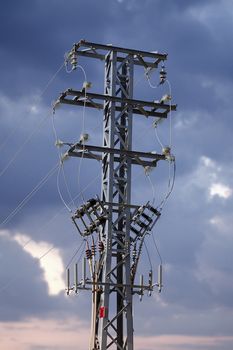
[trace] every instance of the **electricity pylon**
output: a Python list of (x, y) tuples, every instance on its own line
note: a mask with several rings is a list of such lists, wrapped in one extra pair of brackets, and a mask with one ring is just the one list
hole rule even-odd
[[(75, 265), (74, 285), (70, 287), (70, 275), (68, 269), (67, 282), (67, 295), (71, 291), (92, 290), (92, 322), (90, 350), (104, 350), (108, 349), (127, 350), (133, 350), (133, 323), (132, 308), (133, 294), (143, 295), (145, 291), (151, 292), (155, 286), (162, 287), (161, 274), (158, 283), (153, 283), (152, 271), (149, 272), (148, 283), (144, 281), (142, 275), (139, 283), (135, 285), (135, 277), (145, 235), (149, 233), (160, 215), (159, 211), (148, 203), (141, 206), (131, 204), (131, 169), (133, 165), (139, 165), (145, 167), (156, 167), (159, 160), (171, 160), (172, 156), (168, 147), (162, 154), (142, 152), (132, 150), (132, 133), (133, 115), (140, 115), (145, 117), (166, 118), (169, 112), (176, 109), (176, 105), (167, 104), (162, 101), (158, 102), (138, 100), (133, 99), (134, 75), (134, 65), (140, 66), (148, 71), (158, 68), (167, 58), (167, 54), (162, 54), (115, 47), (111, 45), (102, 45), (82, 40), (74, 45), (67, 58), (73, 69), (77, 68), (78, 57), (82, 56), (100, 60), (105, 62), (105, 81), (104, 94), (91, 93), (87, 91), (88, 82), (80, 92), (70, 89), (63, 92), (57, 102), (79, 106), (84, 106), (103, 110), (103, 142), (102, 146), (87, 145), (88, 135), (84, 134), (79, 142), (72, 144), (66, 153), (67, 156), (95, 159), (102, 161), (102, 180), (101, 197), (92, 198), (79, 208), (72, 217), (73, 221), (82, 237), (87, 241), (86, 257), (83, 261), (82, 279), (78, 281), (78, 269)], [(160, 84), (164, 83), (167, 77), (163, 65), (160, 72)], [(91, 275), (87, 278), (86, 265), (88, 261)], [(99, 252), (97, 257), (95, 244), (98, 239)], [(93, 245), (89, 246), (88, 239), (92, 240)]]

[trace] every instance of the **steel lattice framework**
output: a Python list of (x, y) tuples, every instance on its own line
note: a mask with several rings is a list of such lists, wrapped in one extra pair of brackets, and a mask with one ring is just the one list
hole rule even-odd
[[(132, 301), (134, 293), (141, 294), (146, 290), (153, 290), (152, 281), (147, 285), (142, 282), (139, 286), (134, 284), (135, 274), (140, 253), (137, 258), (132, 258), (132, 252), (139, 240), (141, 245), (146, 232), (151, 229), (160, 214), (152, 206), (138, 207), (131, 204), (131, 171), (132, 165), (148, 166), (156, 167), (158, 161), (166, 159), (166, 154), (158, 154), (132, 151), (132, 126), (134, 114), (162, 118), (166, 118), (170, 110), (175, 110), (176, 106), (163, 103), (138, 100), (133, 100), (133, 90), (134, 68), (136, 64), (145, 68), (157, 68), (160, 62), (166, 61), (167, 55), (163, 54), (140, 51), (92, 43), (82, 40), (77, 44), (75, 44), (70, 53), (72, 64), (76, 64), (76, 57), (81, 56), (104, 60), (105, 64), (105, 83), (104, 94), (97, 94), (69, 89), (62, 94), (57, 102), (94, 108), (103, 109), (103, 146), (93, 146), (81, 143), (69, 144), (68, 156), (102, 160), (102, 182), (101, 197), (99, 201), (91, 201), (74, 215), (73, 220), (82, 235), (88, 235), (92, 231), (87, 226), (83, 234), (75, 222), (87, 212), (92, 224), (92, 230), (98, 231), (100, 241), (104, 247), (97, 262), (92, 264), (90, 256), (89, 261), (91, 268), (91, 278), (87, 280), (85, 270), (81, 284), (76, 281), (75, 288), (70, 288), (68, 280), (68, 290), (89, 289), (87, 286), (91, 287), (92, 293), (92, 324), (90, 350), (104, 350), (108, 349), (127, 350), (133, 350), (133, 328)], [(133, 227), (132, 220), (139, 214), (144, 216), (144, 222), (137, 220), (140, 230)], [(91, 216), (90, 207), (94, 204), (95, 221)], [(145, 207), (149, 210), (153, 218), (144, 212)]]

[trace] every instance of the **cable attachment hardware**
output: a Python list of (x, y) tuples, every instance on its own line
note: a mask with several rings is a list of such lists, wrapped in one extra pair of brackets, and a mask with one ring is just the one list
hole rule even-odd
[(135, 242), (136, 240), (140, 239), (145, 236), (145, 234), (151, 231), (154, 225), (160, 216), (161, 215), (159, 211), (155, 208), (151, 206), (148, 201), (148, 203), (147, 204), (136, 209), (135, 210), (132, 214), (131, 226), (130, 228), (132, 233), (131, 238), (131, 242)]
[(62, 147), (64, 144), (64, 142), (58, 139), (55, 141), (55, 146), (58, 148)]
[(166, 146), (162, 149), (162, 153), (165, 157), (165, 159), (172, 162), (173, 161), (175, 161), (175, 156), (171, 154), (171, 148), (168, 146)]
[(84, 81), (83, 83), (82, 90), (83, 92), (90, 89), (92, 87), (92, 83), (87, 81)]
[(164, 83), (166, 81), (167, 73), (165, 70), (165, 66), (163, 64), (161, 68), (159, 75), (160, 73), (160, 84), (159, 82), (160, 85)]
[(104, 206), (102, 201), (97, 197), (96, 198), (92, 198), (90, 199), (84, 204), (79, 207), (71, 218), (81, 236), (84, 237), (89, 235), (95, 232), (99, 232), (100, 228), (105, 224), (107, 217), (107, 212)]
[(77, 68), (78, 63), (77, 60), (77, 55), (75, 51), (71, 51), (70, 56), (69, 54), (70, 63), (72, 67), (72, 70), (76, 70)]
[(104, 245), (103, 241), (99, 240), (98, 245), (99, 254), (100, 252), (101, 254), (104, 250)]
[(88, 142), (89, 138), (89, 134), (85, 133), (82, 133), (80, 136), (80, 138), (79, 143), (84, 144), (86, 143), (87, 140)]

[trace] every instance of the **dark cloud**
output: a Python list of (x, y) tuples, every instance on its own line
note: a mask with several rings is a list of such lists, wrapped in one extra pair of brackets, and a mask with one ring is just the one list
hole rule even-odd
[[(232, 241), (230, 230), (231, 225), (232, 199), (219, 196), (209, 197), (211, 183), (221, 183), (232, 189), (232, 122), (231, 118), (232, 82), (232, 5), (226, 1), (187, 1), (183, 0), (157, 1), (147, 0), (143, 2), (130, 0), (120, 1), (38, 1), (31, 2), (23, 1), (18, 2), (8, 1), (2, 5), (0, 17), (1, 60), (0, 107), (0, 139), (4, 141), (16, 126), (15, 131), (1, 150), (0, 171), (5, 167), (35, 128), (36, 124), (48, 114), (48, 119), (26, 144), (1, 178), (1, 223), (58, 161), (51, 121), (51, 104), (66, 87), (81, 88), (84, 77), (80, 69), (69, 75), (63, 69), (43, 93), (47, 83), (64, 60), (64, 55), (74, 43), (83, 38), (90, 41), (164, 52), (168, 52), (167, 72), (172, 86), (172, 95), (179, 109), (172, 117), (174, 152), (177, 159), (177, 179), (175, 189), (155, 229), (155, 236), (165, 264), (164, 282), (165, 286), (163, 296), (146, 299), (140, 304), (136, 301), (135, 329), (144, 334), (185, 334), (202, 335), (231, 334), (232, 315), (231, 252)], [(5, 283), (17, 272), (17, 278), (12, 286), (2, 291), (1, 320), (17, 320), (31, 316), (43, 317), (49, 314), (59, 317), (75, 311), (86, 320), (89, 307), (89, 295), (81, 294), (77, 300), (69, 302), (62, 296), (53, 297), (49, 296), (38, 262), (22, 250), (19, 245), (1, 236), (1, 260), (0, 279)], [(47, 241), (61, 249), (64, 265), (68, 262), (75, 249), (80, 244), (80, 239), (58, 194), (56, 173), (48, 182), (8, 224), (1, 227), (10, 229), (12, 235), (19, 231), (33, 238), (36, 242)], [(55, 124), (59, 140), (76, 142), (82, 130), (82, 109), (62, 106), (55, 113)], [(72, 159), (63, 164), (72, 197), (88, 184), (100, 170), (100, 165), (84, 159), (81, 165), (81, 184), (77, 184), (80, 160)], [(149, 151), (162, 149), (155, 136), (151, 121), (137, 116), (135, 120), (134, 149)], [(158, 99), (169, 90), (166, 85), (159, 89), (150, 89), (142, 71), (137, 70), (135, 96), (151, 100)], [(80, 59), (79, 63), (85, 68), (89, 80), (93, 82), (93, 91), (103, 91), (103, 62)], [(134, 200), (144, 204), (151, 195), (151, 187), (142, 169), (133, 171), (138, 177), (132, 190)], [(90, 143), (101, 143), (101, 130), (102, 112), (85, 111), (86, 128), (91, 136)], [(162, 163), (150, 176), (155, 184), (156, 201), (166, 193), (168, 170)], [(169, 142), (169, 125), (165, 122), (158, 128), (158, 134), (165, 145)], [(101, 190), (99, 178), (85, 192), (85, 198), (90, 198)], [(148, 247), (155, 267), (159, 261), (150, 238), (148, 238)], [(61, 175), (60, 187), (66, 203), (71, 202)], [(142, 264), (147, 267), (148, 259), (145, 251)], [(156, 83), (158, 77), (155, 73), (150, 79)], [(75, 207), (82, 202), (79, 197), (75, 202)]]

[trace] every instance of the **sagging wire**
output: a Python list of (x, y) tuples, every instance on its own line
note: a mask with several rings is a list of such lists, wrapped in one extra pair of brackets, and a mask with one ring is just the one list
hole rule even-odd
[[(84, 71), (85, 80), (83, 86), (85, 95), (84, 100), (83, 110), (82, 121), (82, 129), (81, 133), (80, 142), (82, 142), (83, 145), (82, 154), (79, 164), (78, 169), (78, 174), (77, 183), (78, 187), (81, 190), (80, 178), (81, 176), (81, 168), (84, 156), (85, 148), (85, 143), (88, 139), (89, 138), (88, 134), (85, 133), (85, 116), (87, 96), (87, 87), (88, 89), (87, 77), (84, 69), (82, 67), (83, 73)], [(81, 195), (83, 200), (84, 203), (85, 201), (85, 200), (84, 196), (81, 191)]]
[(171, 194), (174, 188), (175, 181), (176, 175), (176, 163), (175, 159), (172, 161), (173, 165), (173, 175), (171, 180), (171, 175), (168, 182), (168, 190), (164, 198), (157, 207), (156, 209), (159, 209), (161, 211), (163, 209), (164, 205)]
[[(62, 209), (57, 212), (52, 218), (45, 223), (39, 231), (39, 232), (47, 226), (57, 218), (61, 213), (64, 209), (63, 207)], [(16, 276), (3, 286), (0, 289), (0, 293), (6, 289), (13, 283), (17, 280), (18, 276)], [(83, 190), (85, 192), (92, 184), (96, 182), (96, 181), (100, 176), (101, 175), (97, 175), (94, 179), (91, 180)], [(47, 255), (54, 249), (57, 248), (54, 246), (52, 247), (50, 247), (46, 252), (41, 255), (38, 259), (41, 260)], [(21, 247), (24, 248), (34, 239), (30, 239)], [(79, 193), (73, 198), (76, 199), (82, 194)], [(80, 256), (79, 261), (82, 256), (84, 252), (85, 247), (85, 245), (81, 255)], [(3, 223), (0, 224), (1, 226)], [(8, 223), (10, 221), (9, 219)], [(71, 204), (70, 202), (69, 205)]]
[[(60, 173), (62, 169), (62, 171), (63, 177), (67, 192), (75, 208), (75, 204), (70, 192), (68, 184), (65, 173), (64, 166), (64, 159), (65, 161), (66, 157), (62, 156), (59, 150), (57, 148), (59, 161), (59, 166), (57, 176), (57, 181), (56, 181), (58, 193), (60, 198), (62, 202), (66, 208), (71, 214), (72, 210), (67, 204), (61, 192), (59, 178), (60, 180)], [(52, 118), (52, 126), (55, 138), (55, 144), (58, 148), (59, 147), (63, 145), (63, 142), (59, 140), (56, 129), (55, 124), (55, 119), (54, 121), (55, 115), (55, 108), (53, 105)]]
[(4, 220), (0, 223), (0, 226), (2, 226), (8, 223), (27, 203), (34, 195), (48, 180), (55, 172), (57, 169), (59, 165), (58, 162), (39, 182), (32, 190), (19, 204)]
[(164, 146), (159, 136), (158, 137), (157, 126), (158, 125), (154, 126), (156, 124), (153, 124), (156, 138), (162, 149), (164, 148)]
[[(162, 84), (167, 83), (169, 90), (169, 95), (164, 95), (160, 101), (161, 104), (169, 100), (169, 146), (164, 146), (159, 136), (157, 131), (157, 127), (161, 119), (161, 118), (154, 121), (153, 125), (155, 132), (156, 138), (162, 149), (162, 152), (165, 156), (169, 163), (168, 170), (169, 173), (168, 178), (168, 189), (166, 195), (157, 207), (161, 211), (166, 201), (172, 192), (174, 187), (175, 180), (176, 168), (175, 157), (171, 154), (172, 144), (172, 119), (171, 115), (172, 107), (172, 90), (171, 85), (167, 77), (167, 73), (163, 64), (161, 68), (160, 75), (160, 81), (157, 85), (153, 85), (150, 80), (150, 75), (154, 69), (152, 68), (147, 68), (145, 74), (148, 82), (151, 88), (158, 88)], [(146, 174), (152, 188), (152, 194), (154, 191), (154, 187), (152, 182), (148, 174)], [(173, 163), (173, 176), (171, 179), (171, 163)]]
[(151, 259), (149, 253), (149, 251), (145, 240), (144, 243), (144, 244), (148, 258), (149, 263), (151, 271), (152, 270), (153, 270)]
[(155, 68), (150, 67), (146, 69), (145, 70), (144, 75), (145, 75), (147, 80), (150, 87), (154, 89), (158, 88), (160, 84), (159, 83), (155, 85), (152, 84), (150, 79), (152, 78), (150, 76), (155, 69)]
[(50, 79), (43, 90), (42, 91), (39, 97), (41, 98), (46, 91), (50, 85), (54, 80), (59, 73), (63, 68), (65, 64), (64, 61), (62, 64), (55, 73)]
[[(0, 177), (7, 171), (10, 166), (15, 160), (25, 146), (31, 139), (35, 133), (37, 131), (38, 131), (43, 124), (45, 120), (50, 116), (48, 115), (39, 123), (29, 136), (25, 140), (22, 144), (20, 148), (17, 149), (17, 150), (11, 159), (7, 164), (4, 169), (0, 172)], [(39, 98), (41, 98), (44, 94), (50, 85), (51, 84), (62, 69), (64, 66), (64, 61), (62, 64), (55, 73), (49, 80), (42, 91), (39, 95)], [(0, 150), (2, 150), (7, 143), (18, 129), (18, 125), (15, 126), (15, 127), (5, 139), (1, 145), (0, 146)]]
[(153, 231), (151, 235), (152, 237), (152, 238), (155, 248), (160, 260), (160, 264), (162, 265), (163, 263), (161, 255), (157, 245), (154, 237), (153, 233)]
[(65, 268), (65, 269), (69, 269), (68, 268), (73, 261), (74, 259), (77, 255), (81, 249), (84, 244), (84, 248), (81, 254), (79, 255), (83, 256), (84, 251), (85, 247), (85, 241), (87, 240), (83, 239), (78, 248), (77, 248), (68, 262)]
[(50, 114), (49, 114), (43, 119), (42, 119), (34, 130), (29, 135), (24, 141), (21, 145), (17, 150), (10, 160), (8, 162), (5, 167), (1, 170), (0, 175), (0, 177), (3, 176), (10, 166), (15, 160), (20, 153), (21, 153), (23, 149), (26, 145), (32, 138), (36, 132), (40, 130), (40, 129), (48, 118), (49, 118)]
[(155, 187), (152, 181), (149, 173), (150, 169), (146, 170), (145, 168), (145, 174), (151, 186), (152, 192), (152, 205), (154, 205), (155, 201), (155, 196), (156, 198), (155, 193)]
[(169, 101), (170, 103), (169, 118), (170, 136), (169, 134), (170, 138), (170, 143), (169, 145), (171, 150), (172, 146), (172, 112), (171, 114), (172, 110), (172, 94), (171, 85), (168, 79), (165, 80), (165, 81), (167, 84), (169, 88), (169, 96), (171, 97)]
[[(65, 62), (66, 72), (69, 73), (77, 69), (79, 69), (83, 72), (84, 78), (83, 87), (82, 87), (84, 91), (84, 100), (82, 118), (82, 128), (80, 140), (83, 144), (82, 156), (81, 157), (78, 168), (78, 175), (77, 182), (78, 188), (82, 189), (81, 188), (80, 181), (81, 172), (81, 168), (84, 156), (85, 148), (85, 143), (88, 139), (88, 134), (85, 133), (85, 115), (87, 96), (87, 89), (91, 87), (91, 82), (90, 84), (87, 80), (87, 75), (85, 70), (82, 65), (78, 64), (77, 61), (77, 55), (76, 53), (73, 49), (71, 52), (65, 55)], [(72, 67), (70, 68), (72, 69), (68, 69), (68, 65), (69, 61)], [(85, 201), (84, 197), (81, 191), (81, 195), (84, 203)]]

